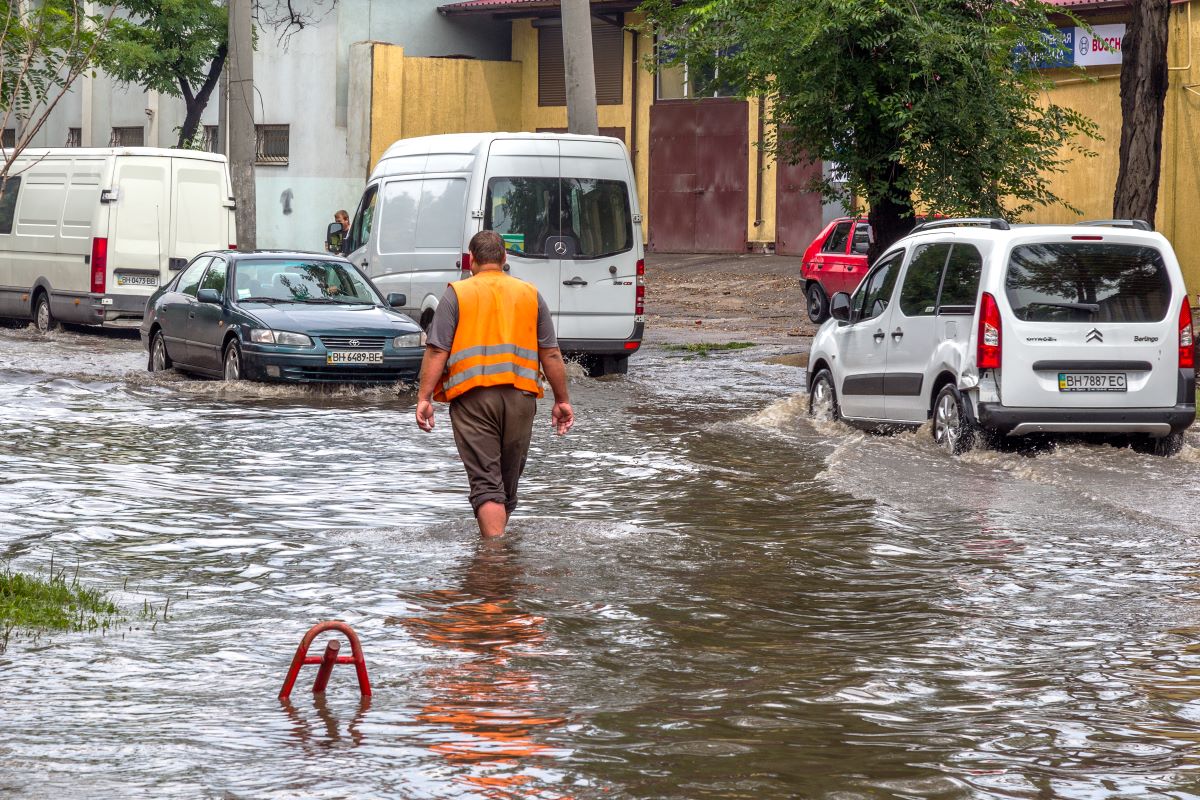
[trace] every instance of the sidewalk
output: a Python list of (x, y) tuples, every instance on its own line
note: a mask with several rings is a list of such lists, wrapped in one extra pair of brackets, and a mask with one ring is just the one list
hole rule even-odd
[(799, 283), (801, 258), (795, 256), (707, 254), (653, 254), (647, 254), (646, 341), (650, 343), (674, 343), (748, 341), (763, 344), (784, 344), (807, 348), (816, 327), (807, 318), (803, 291)]

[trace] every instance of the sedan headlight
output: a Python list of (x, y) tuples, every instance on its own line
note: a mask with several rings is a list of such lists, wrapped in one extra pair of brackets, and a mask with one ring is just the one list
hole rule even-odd
[(393, 348), (406, 348), (421, 347), (426, 344), (426, 334), (423, 332), (417, 332), (394, 337), (393, 342)]
[(250, 329), (250, 342), (265, 344), (273, 344), (298, 347), (313, 347), (313, 341), (308, 335), (290, 332), (276, 331), (269, 329)]

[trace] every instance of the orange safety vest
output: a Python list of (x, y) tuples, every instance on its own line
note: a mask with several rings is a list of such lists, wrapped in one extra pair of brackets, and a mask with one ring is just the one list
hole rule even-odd
[(459, 303), (458, 322), (445, 372), (434, 396), (435, 401), (449, 401), (476, 387), (509, 385), (542, 397), (543, 391), (539, 377), (538, 340), (537, 336), (538, 308), (537, 289), (530, 284), (499, 271), (488, 270), (452, 284)]

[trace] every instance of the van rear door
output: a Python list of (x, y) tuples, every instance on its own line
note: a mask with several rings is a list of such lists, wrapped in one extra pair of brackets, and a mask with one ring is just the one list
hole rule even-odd
[(150, 297), (166, 274), (171, 218), (171, 159), (150, 157), (120, 156), (115, 159), (113, 185), (117, 190), (117, 198), (110, 204), (111, 212), (108, 240), (109, 293)]
[(1108, 233), (1015, 244), (1008, 257), (1002, 296), (996, 298), (1003, 308), (1006, 303), (1012, 312), (1003, 314), (1001, 388), (1002, 401), (1007, 407), (1150, 408), (1176, 405), (1178, 385), (1176, 320), (1183, 293), (1178, 267), (1169, 248), (1159, 249), (1151, 240)]
[[(170, 223), (170, 238), (167, 250), (169, 270), (179, 270), (200, 252), (227, 248), (234, 240), (231, 234), (232, 211), (227, 205), (229, 195), (225, 166), (222, 162), (183, 158), (171, 158), (173, 202)], [(163, 281), (170, 280), (169, 274), (164, 272)]]
[(617, 142), (582, 141), (565, 139), (559, 141), (561, 170), (559, 230), (554, 246), (558, 251), (560, 280), (558, 334), (561, 339), (600, 339), (627, 340), (633, 335), (635, 318), (637, 265), (640, 255), (639, 227), (633, 223), (636, 199), (625, 149)]
[(496, 231), (505, 239), (511, 275), (534, 284), (547, 303), (554, 317), (558, 320), (560, 291), (559, 260), (553, 253), (553, 237), (558, 234), (559, 160), (559, 141), (544, 139), (498, 139), (492, 142), (487, 160), (483, 190), (484, 228)]

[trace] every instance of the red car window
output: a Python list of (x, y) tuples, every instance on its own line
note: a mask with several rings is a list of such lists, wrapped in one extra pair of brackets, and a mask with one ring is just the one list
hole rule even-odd
[(852, 221), (846, 221), (837, 224), (826, 240), (821, 252), (843, 254), (847, 252), (851, 229), (852, 225)]

